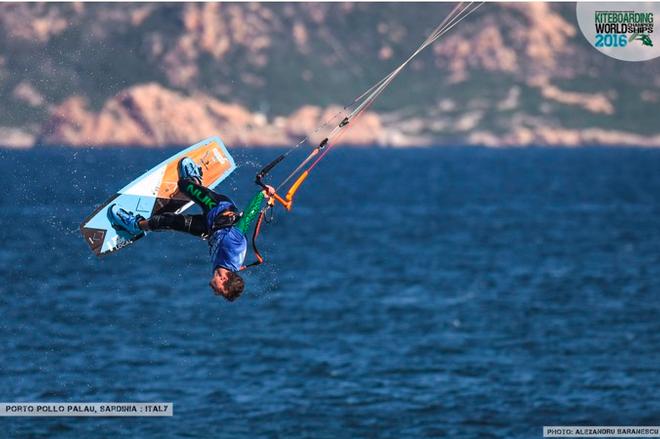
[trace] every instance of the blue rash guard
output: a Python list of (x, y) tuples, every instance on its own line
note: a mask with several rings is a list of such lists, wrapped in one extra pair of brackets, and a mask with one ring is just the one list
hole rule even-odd
[[(209, 252), (213, 267), (213, 271), (220, 267), (224, 268), (233, 272), (239, 271), (243, 265), (247, 251), (247, 239), (244, 233), (238, 228), (233, 226), (218, 229), (212, 233), (208, 240), (209, 248)], [(222, 201), (207, 214), (207, 226), (209, 230), (212, 230), (216, 216), (228, 210), (236, 210), (234, 203), (230, 201)]]

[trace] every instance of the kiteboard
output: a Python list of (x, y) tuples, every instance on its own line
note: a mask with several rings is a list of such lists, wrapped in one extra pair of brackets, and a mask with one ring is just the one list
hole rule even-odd
[(186, 155), (203, 168), (202, 185), (213, 189), (236, 169), (236, 165), (221, 139), (216, 136), (202, 141), (178, 153), (159, 164), (121, 189), (92, 212), (79, 227), (85, 241), (96, 255), (100, 256), (114, 252), (126, 247), (145, 236), (141, 234), (136, 237), (131, 237), (115, 229), (108, 219), (107, 211), (113, 204), (140, 215), (148, 219), (152, 215), (170, 212), (181, 213), (193, 205), (192, 201), (178, 190), (178, 162)]

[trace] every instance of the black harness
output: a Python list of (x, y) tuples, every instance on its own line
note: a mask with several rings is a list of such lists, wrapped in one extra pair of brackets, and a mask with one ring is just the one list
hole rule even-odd
[(242, 216), (242, 212), (239, 212), (236, 208), (232, 206), (216, 215), (210, 228), (209, 234), (211, 235), (218, 230), (230, 227), (238, 222)]

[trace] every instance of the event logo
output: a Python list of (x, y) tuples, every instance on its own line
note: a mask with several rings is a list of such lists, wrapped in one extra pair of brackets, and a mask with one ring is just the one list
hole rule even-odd
[(653, 27), (654, 17), (652, 12), (616, 11), (595, 11), (595, 18), (596, 38), (595, 47), (615, 46), (619, 45), (624, 48), (629, 42), (636, 41), (641, 41), (643, 45), (652, 47), (653, 45), (649, 34), (653, 32)]
[(652, 59), (660, 56), (660, 42), (654, 45), (654, 19), (660, 17), (660, 3), (638, 3), (628, 2), (626, 3), (577, 3), (576, 12), (579, 26), (586, 39), (594, 48), (611, 57), (626, 61), (643, 61)]

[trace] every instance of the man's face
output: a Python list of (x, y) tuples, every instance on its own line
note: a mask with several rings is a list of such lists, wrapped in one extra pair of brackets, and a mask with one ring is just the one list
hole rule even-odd
[(225, 286), (228, 279), (228, 270), (221, 268), (217, 268), (214, 272), (213, 276), (209, 284), (214, 291), (216, 295), (220, 295), (224, 297), (229, 300)]

